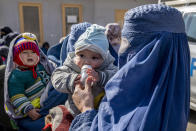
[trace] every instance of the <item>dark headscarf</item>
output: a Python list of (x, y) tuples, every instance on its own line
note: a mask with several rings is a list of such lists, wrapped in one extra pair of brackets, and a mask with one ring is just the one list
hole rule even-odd
[(124, 26), (122, 32), (122, 36), (128, 40), (128, 45), (121, 53), (119, 59), (120, 69), (110, 80), (105, 87), (105, 96), (102, 101), (99, 108), (98, 113), (91, 126), (91, 130), (114, 130), (121, 131), (119, 130), (136, 131), (186, 131), (189, 113), (190, 85), (190, 54), (187, 39), (185, 32), (185, 28), (181, 13), (174, 8), (164, 5), (151, 4), (153, 5), (143, 5), (130, 10), (125, 15)]
[(0, 30), (2, 34), (1, 35), (1, 39), (4, 35), (5, 36), (8, 34), (13, 32), (11, 28), (7, 26), (4, 27), (0, 29)]

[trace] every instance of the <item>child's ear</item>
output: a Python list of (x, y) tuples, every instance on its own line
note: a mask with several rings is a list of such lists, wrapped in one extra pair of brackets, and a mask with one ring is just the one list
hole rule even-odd
[(37, 56), (37, 59), (35, 63), (33, 64), (36, 65), (40, 62), (40, 56)]
[(40, 57), (38, 56), (37, 65), (40, 61)]
[(13, 63), (13, 67), (14, 69), (18, 67), (18, 66), (14, 61)]

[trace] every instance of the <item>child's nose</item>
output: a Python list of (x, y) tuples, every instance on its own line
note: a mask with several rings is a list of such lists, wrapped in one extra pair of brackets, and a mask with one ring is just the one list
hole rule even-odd
[(90, 65), (90, 60), (88, 59), (86, 59), (84, 63), (86, 65)]
[(33, 55), (30, 53), (28, 53), (27, 56), (29, 56), (29, 57)]

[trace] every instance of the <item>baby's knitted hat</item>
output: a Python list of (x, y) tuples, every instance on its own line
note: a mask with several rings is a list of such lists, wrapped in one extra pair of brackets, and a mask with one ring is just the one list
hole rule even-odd
[[(36, 67), (36, 65), (30, 66), (24, 65), (19, 56), (20, 53), (25, 50), (31, 50), (37, 54), (39, 56), (40, 56), (39, 49), (37, 42), (36, 37), (34, 34), (30, 33), (25, 33), (21, 34), (21, 37), (17, 40), (16, 41), (13, 48), (13, 61), (19, 65), (21, 66), (25, 66), (33, 69), (31, 70), (34, 70), (34, 67)], [(35, 78), (38, 75), (34, 73), (36, 72), (33, 71), (33, 72), (34, 74), (32, 75), (36, 75)]]
[(100, 54), (105, 61), (106, 56), (108, 51), (109, 45), (106, 35), (104, 34), (105, 30), (106, 29), (102, 26), (95, 24), (94, 24), (87, 28), (87, 29), (79, 38), (75, 44), (75, 53), (77, 53), (83, 50), (87, 49)]

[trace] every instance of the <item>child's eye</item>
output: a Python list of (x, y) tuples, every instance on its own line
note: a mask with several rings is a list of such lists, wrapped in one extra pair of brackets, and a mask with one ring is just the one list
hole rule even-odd
[(98, 60), (100, 58), (96, 57), (92, 57), (93, 60)]
[(24, 51), (21, 53), (26, 54), (29, 52)]
[(83, 54), (79, 54), (79, 55), (82, 59), (84, 56)]

